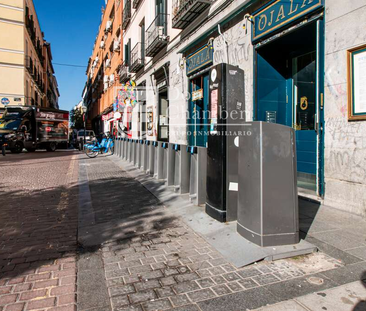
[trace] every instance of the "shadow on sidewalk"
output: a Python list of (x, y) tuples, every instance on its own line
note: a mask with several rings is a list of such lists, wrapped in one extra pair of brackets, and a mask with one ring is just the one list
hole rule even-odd
[(313, 225), (315, 221), (316, 216), (320, 208), (320, 204), (319, 202), (311, 201), (301, 198), (299, 198), (299, 217), (300, 235), (301, 239), (305, 239)]
[[(0, 279), (20, 276), (34, 273), (37, 268), (59, 258), (74, 255), (82, 245), (78, 245), (78, 218), (79, 188), (78, 184), (68, 187), (46, 188), (42, 190), (29, 191), (25, 190), (6, 191), (4, 185), (0, 185)], [(137, 181), (130, 177), (122, 176), (111, 178), (102, 178), (96, 177), (88, 183), (92, 194), (92, 205), (94, 210), (95, 224), (87, 228), (89, 234), (88, 238), (93, 241), (93, 247), (87, 250), (97, 251), (105, 241), (114, 241), (122, 245), (127, 237), (136, 236), (148, 231), (156, 231), (171, 227), (177, 218), (165, 215), (164, 206), (148, 191)], [(149, 239), (152, 234), (155, 238), (159, 238), (159, 233), (151, 233)]]
[(0, 247), (1, 251), (0, 256), (0, 279), (9, 278), (13, 278), (22, 275), (33, 274), (39, 266), (50, 264), (56, 259), (76, 255), (77, 245), (76, 234), (77, 236), (77, 186), (69, 188), (63, 187), (49, 188), (31, 191), (27, 190), (18, 190), (10, 191), (0, 184)]
[[(353, 311), (365, 311), (366, 309), (366, 300), (363, 300), (361, 301), (354, 307)], [(366, 270), (362, 275), (361, 279), (361, 283), (366, 289)]]

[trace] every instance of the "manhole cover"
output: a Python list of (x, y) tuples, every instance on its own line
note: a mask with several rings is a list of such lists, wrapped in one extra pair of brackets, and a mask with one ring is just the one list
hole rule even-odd
[(316, 277), (311, 277), (307, 279), (308, 282), (312, 284), (319, 285), (323, 284), (324, 282), (324, 280), (320, 278)]

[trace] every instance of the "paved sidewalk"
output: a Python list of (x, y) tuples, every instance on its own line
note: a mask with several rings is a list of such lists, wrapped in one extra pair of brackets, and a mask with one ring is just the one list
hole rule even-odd
[(345, 285), (300, 297), (295, 299), (268, 306), (257, 310), (258, 311), (321, 311), (325, 310), (334, 311), (362, 311), (366, 310), (366, 273), (365, 276), (364, 282), (360, 281), (349, 283)]
[(67, 151), (61, 151), (53, 153), (39, 152), (16, 155), (10, 154), (0, 159), (0, 311), (38, 310), (57, 311), (74, 311), (76, 307), (76, 285), (77, 211), (77, 162), (74, 153)]
[[(86, 159), (80, 163), (86, 171), (85, 177), (89, 184), (91, 204), (86, 206), (83, 211), (90, 221), (79, 225), (79, 239), (98, 268), (103, 270), (103, 276), (99, 276), (99, 282), (85, 278), (84, 282), (78, 284), (78, 292), (83, 292), (83, 288), (90, 289), (89, 293), (78, 300), (80, 310), (174, 310), (231, 311), (251, 310), (289, 300), (313, 293), (321, 293), (327, 290), (362, 278), (366, 265), (362, 258), (353, 256), (331, 245), (314, 238), (315, 242), (324, 243), (326, 252), (322, 252), (297, 258), (272, 262), (264, 262), (244, 268), (238, 269), (232, 265), (200, 235), (195, 232), (174, 213), (174, 207), (161, 203), (144, 187), (121, 168), (128, 167), (127, 163), (110, 156), (100, 156), (95, 159)], [(102, 298), (103, 304), (93, 300), (93, 293), (105, 292)], [(266, 310), (273, 310), (269, 306)], [(307, 212), (313, 211), (310, 207)]]

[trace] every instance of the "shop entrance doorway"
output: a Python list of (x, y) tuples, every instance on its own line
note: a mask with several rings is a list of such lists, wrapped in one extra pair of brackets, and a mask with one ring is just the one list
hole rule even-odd
[(293, 127), (296, 132), (297, 164), (298, 186), (306, 192), (322, 195), (323, 191), (323, 110), (323, 79), (324, 75), (323, 62), (324, 51), (322, 41), (323, 35), (322, 20), (317, 20), (275, 39), (264, 45), (257, 47), (256, 52), (256, 120), (277, 123)]
[(192, 79), (189, 82), (190, 93), (189, 110), (189, 122), (188, 141), (190, 146), (207, 147), (207, 143), (209, 116), (209, 75), (210, 74), (206, 73), (202, 75)]

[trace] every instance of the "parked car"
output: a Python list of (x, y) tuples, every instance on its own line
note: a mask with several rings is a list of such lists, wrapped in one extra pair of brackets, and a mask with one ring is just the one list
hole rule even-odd
[[(85, 137), (86, 143), (90, 143), (95, 138), (95, 134), (93, 130), (86, 130), (85, 133)], [(84, 141), (84, 130), (79, 130), (77, 134), (76, 141), (76, 147), (79, 147), (80, 141)]]

